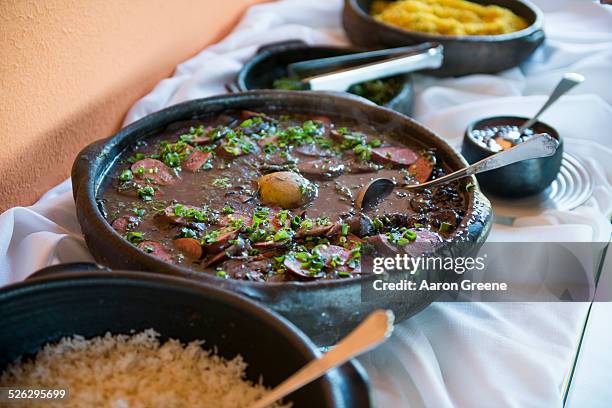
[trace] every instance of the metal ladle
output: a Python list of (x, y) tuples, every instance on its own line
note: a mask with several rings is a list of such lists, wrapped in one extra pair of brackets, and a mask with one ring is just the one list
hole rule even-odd
[(547, 134), (543, 133), (533, 135), (530, 139), (511, 148), (487, 157), (469, 166), (444, 176), (421, 184), (397, 186), (395, 182), (388, 178), (378, 178), (373, 180), (358, 191), (355, 200), (354, 208), (367, 210), (377, 205), (386, 197), (392, 193), (395, 188), (399, 188), (407, 190), (411, 190), (429, 187), (506, 166), (520, 161), (554, 155), (558, 146), (558, 141)]
[(540, 116), (555, 102), (562, 96), (574, 87), (584, 81), (584, 77), (582, 75), (575, 73), (566, 73), (557, 85), (551, 94), (548, 99), (536, 114), (535, 116), (521, 125), (518, 130), (518, 136), (522, 135), (525, 130), (535, 124)]

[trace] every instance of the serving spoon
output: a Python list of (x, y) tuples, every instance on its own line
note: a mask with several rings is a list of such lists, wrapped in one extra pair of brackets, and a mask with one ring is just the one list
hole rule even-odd
[(525, 122), (519, 127), (517, 136), (520, 136), (528, 128), (535, 124), (540, 116), (555, 102), (562, 96), (577, 85), (583, 82), (585, 78), (581, 75), (576, 73), (566, 73), (557, 85), (547, 100), (537, 113), (529, 120)]
[(357, 194), (355, 200), (354, 208), (367, 210), (377, 205), (396, 188), (401, 188), (407, 190), (411, 190), (429, 187), (440, 184), (445, 183), (512, 164), (521, 161), (531, 159), (551, 156), (555, 154), (558, 146), (558, 141), (546, 133), (532, 135), (531, 138), (509, 149), (492, 155), (464, 168), (439, 178), (424, 183), (411, 185), (403, 185), (397, 186), (396, 182), (388, 178), (377, 178), (373, 180), (360, 189)]
[(387, 339), (393, 331), (394, 315), (391, 310), (377, 310), (372, 313), (330, 351), (319, 358), (310, 362), (249, 407), (250, 408), (264, 408), (269, 405), (322, 376), (328, 371), (373, 348)]

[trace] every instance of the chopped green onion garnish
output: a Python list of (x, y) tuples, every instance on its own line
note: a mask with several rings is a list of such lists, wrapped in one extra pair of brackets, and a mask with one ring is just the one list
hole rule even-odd
[(446, 222), (441, 222), (439, 227), (439, 231), (442, 233), (444, 233), (449, 232), (452, 227), (452, 226), (450, 223)]
[(120, 180), (123, 181), (127, 181), (132, 180), (133, 176), (131, 170), (127, 169), (125, 170), (123, 170), (119, 177)]
[(130, 242), (136, 244), (134, 243), (139, 243), (143, 241), (144, 239), (144, 233), (140, 232), (128, 232), (125, 237)]

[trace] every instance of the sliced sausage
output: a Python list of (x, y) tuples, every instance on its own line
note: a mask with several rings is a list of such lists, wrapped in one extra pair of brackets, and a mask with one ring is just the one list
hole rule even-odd
[(256, 249), (266, 250), (283, 248), (285, 246), (286, 242), (280, 241), (262, 241), (264, 242), (260, 242), (252, 243), (251, 246)]
[(415, 177), (419, 183), (424, 183), (430, 179), (434, 166), (432, 162), (426, 157), (419, 157), (409, 168), (409, 173), (415, 176)]
[(189, 143), (197, 145), (205, 145), (210, 143), (214, 140), (212, 138), (208, 136), (209, 132), (213, 129), (211, 126), (207, 126), (204, 130), (204, 132), (200, 135), (194, 135), (191, 139)]
[(407, 166), (413, 164), (420, 156), (411, 149), (404, 147), (380, 147), (372, 149), (372, 160), (378, 163), (384, 164), (389, 163), (394, 164), (392, 165)]
[(201, 263), (202, 267), (206, 268), (215, 264), (229, 257), (228, 256), (224, 251), (222, 251), (215, 254), (212, 254), (206, 257)]
[(225, 228), (220, 230), (219, 231), (219, 235), (215, 238), (214, 242), (208, 243), (202, 243), (203, 249), (208, 253), (215, 253), (221, 251), (230, 246), (230, 241), (236, 238), (240, 230), (233, 229), (229, 229)]
[(298, 278), (308, 280), (312, 280), (320, 278), (325, 276), (325, 271), (319, 271), (315, 273), (311, 273), (308, 269), (302, 266), (302, 262), (293, 257), (294, 256), (286, 255), (283, 261), (283, 264), (286, 268), (288, 272)]
[(365, 241), (367, 244), (372, 246), (377, 254), (377, 256), (388, 257), (392, 257), (396, 254), (400, 252), (398, 247), (390, 243), (386, 235), (384, 234), (378, 234), (373, 236), (368, 237)]
[(162, 244), (158, 242), (152, 241), (144, 241), (138, 244), (138, 248), (146, 253), (151, 255), (161, 260), (166, 262), (173, 263), (172, 255), (169, 249), (168, 249)]
[(175, 183), (178, 179), (172, 170), (162, 162), (158, 160), (149, 158), (145, 158), (136, 162), (131, 166), (131, 170), (135, 178), (151, 182), (160, 185), (169, 185)]
[(379, 170), (382, 166), (378, 164), (367, 161), (363, 161), (354, 154), (345, 154), (345, 160), (350, 163), (348, 171), (353, 174), (359, 174), (375, 172)]
[(173, 240), (174, 246), (187, 256), (194, 259), (200, 259), (203, 253), (201, 244), (197, 239), (191, 238), (178, 238)]
[(317, 248), (322, 257), (325, 259), (326, 266), (331, 267), (334, 260), (338, 262), (336, 266), (346, 264), (349, 259), (351, 255), (350, 251), (340, 246), (334, 245), (329, 245), (325, 244), (327, 245), (322, 245)]
[(212, 156), (212, 152), (203, 152), (197, 149), (194, 149), (184, 162), (182, 166), (186, 171), (195, 172), (201, 168)]
[(363, 244), (364, 240), (357, 236), (350, 233), (346, 236), (347, 240), (345, 246), (348, 250), (352, 250), (356, 248), (357, 246)]
[[(203, 221), (185, 218), (185, 217), (177, 215), (175, 211), (175, 207), (176, 206), (172, 205), (167, 207), (160, 213), (155, 217), (162, 222), (167, 222), (173, 224), (186, 226), (189, 225), (199, 224), (197, 223), (203, 224)], [(201, 212), (205, 211), (202, 208), (190, 205), (184, 205), (184, 210), (193, 209)]]
[(301, 227), (296, 232), (295, 238), (297, 239), (316, 236), (320, 236), (328, 233), (333, 226), (333, 224), (323, 226), (319, 225), (315, 225), (311, 228), (307, 228)]
[(247, 258), (241, 258), (229, 259), (225, 261), (220, 265), (221, 269), (227, 273), (230, 277), (238, 279), (249, 279), (247, 275), (256, 275), (268, 272), (272, 266), (272, 261), (269, 259), (254, 260), (252, 256)]
[(202, 262), (202, 267), (206, 268), (227, 258), (241, 254), (245, 249), (245, 244), (243, 240), (239, 239), (237, 243), (233, 244), (226, 249), (218, 252), (209, 254)]
[(416, 233), (417, 235), (415, 241), (411, 242), (407, 244), (402, 247), (403, 251), (407, 253), (411, 256), (415, 257), (431, 251), (441, 242), (440, 236), (434, 232), (427, 230), (417, 230)]
[(329, 179), (333, 179), (338, 177), (344, 173), (345, 169), (345, 165), (338, 160), (328, 159), (323, 159), (319, 160), (303, 161), (296, 166), (300, 173), (308, 178)]
[(427, 230), (417, 230), (416, 233), (417, 236), (414, 242), (423, 242), (436, 243), (441, 242), (439, 235), (434, 232)]
[(124, 233), (131, 229), (135, 227), (140, 223), (140, 219), (135, 216), (130, 216), (126, 215), (118, 218), (113, 221), (111, 225), (117, 232)]
[[(353, 266), (355, 267), (351, 267), (348, 265), (342, 265), (337, 268), (336, 269), (337, 276), (339, 276), (338, 272), (346, 272), (352, 274), (350, 275), (357, 274), (361, 274), (361, 264), (362, 263), (358, 262)], [(342, 276), (342, 278), (346, 278), (346, 276)]]

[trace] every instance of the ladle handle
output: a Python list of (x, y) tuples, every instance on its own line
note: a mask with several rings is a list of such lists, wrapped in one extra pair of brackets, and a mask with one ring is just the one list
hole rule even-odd
[(362, 323), (341, 341), (330, 351), (321, 357), (310, 362), (248, 408), (263, 408), (280, 399), (297, 389), (309, 383), (323, 375), (332, 368), (337, 367), (354, 357), (373, 348), (389, 337), (393, 329), (394, 317), (392, 311), (378, 310), (369, 315)]
[(558, 141), (547, 134), (543, 133), (534, 135), (530, 139), (502, 152), (491, 155), (469, 166), (437, 179), (421, 184), (406, 186), (406, 188), (421, 188), (436, 184), (452, 181), (512, 164), (521, 161), (531, 159), (551, 156), (555, 154), (558, 146)]
[(308, 83), (311, 90), (342, 91), (346, 91), (351, 85), (375, 79), (387, 77), (404, 73), (412, 72), (427, 68), (431, 69), (440, 67), (443, 60), (443, 50), (442, 46), (439, 45), (408, 55), (391, 58), (376, 62), (340, 70), (325, 74), (308, 77), (302, 80)]
[(521, 125), (518, 132), (521, 133), (526, 129), (536, 123), (540, 115), (562, 96), (574, 87), (584, 81), (584, 77), (582, 75), (575, 73), (566, 73), (551, 94), (548, 99), (535, 116)]

